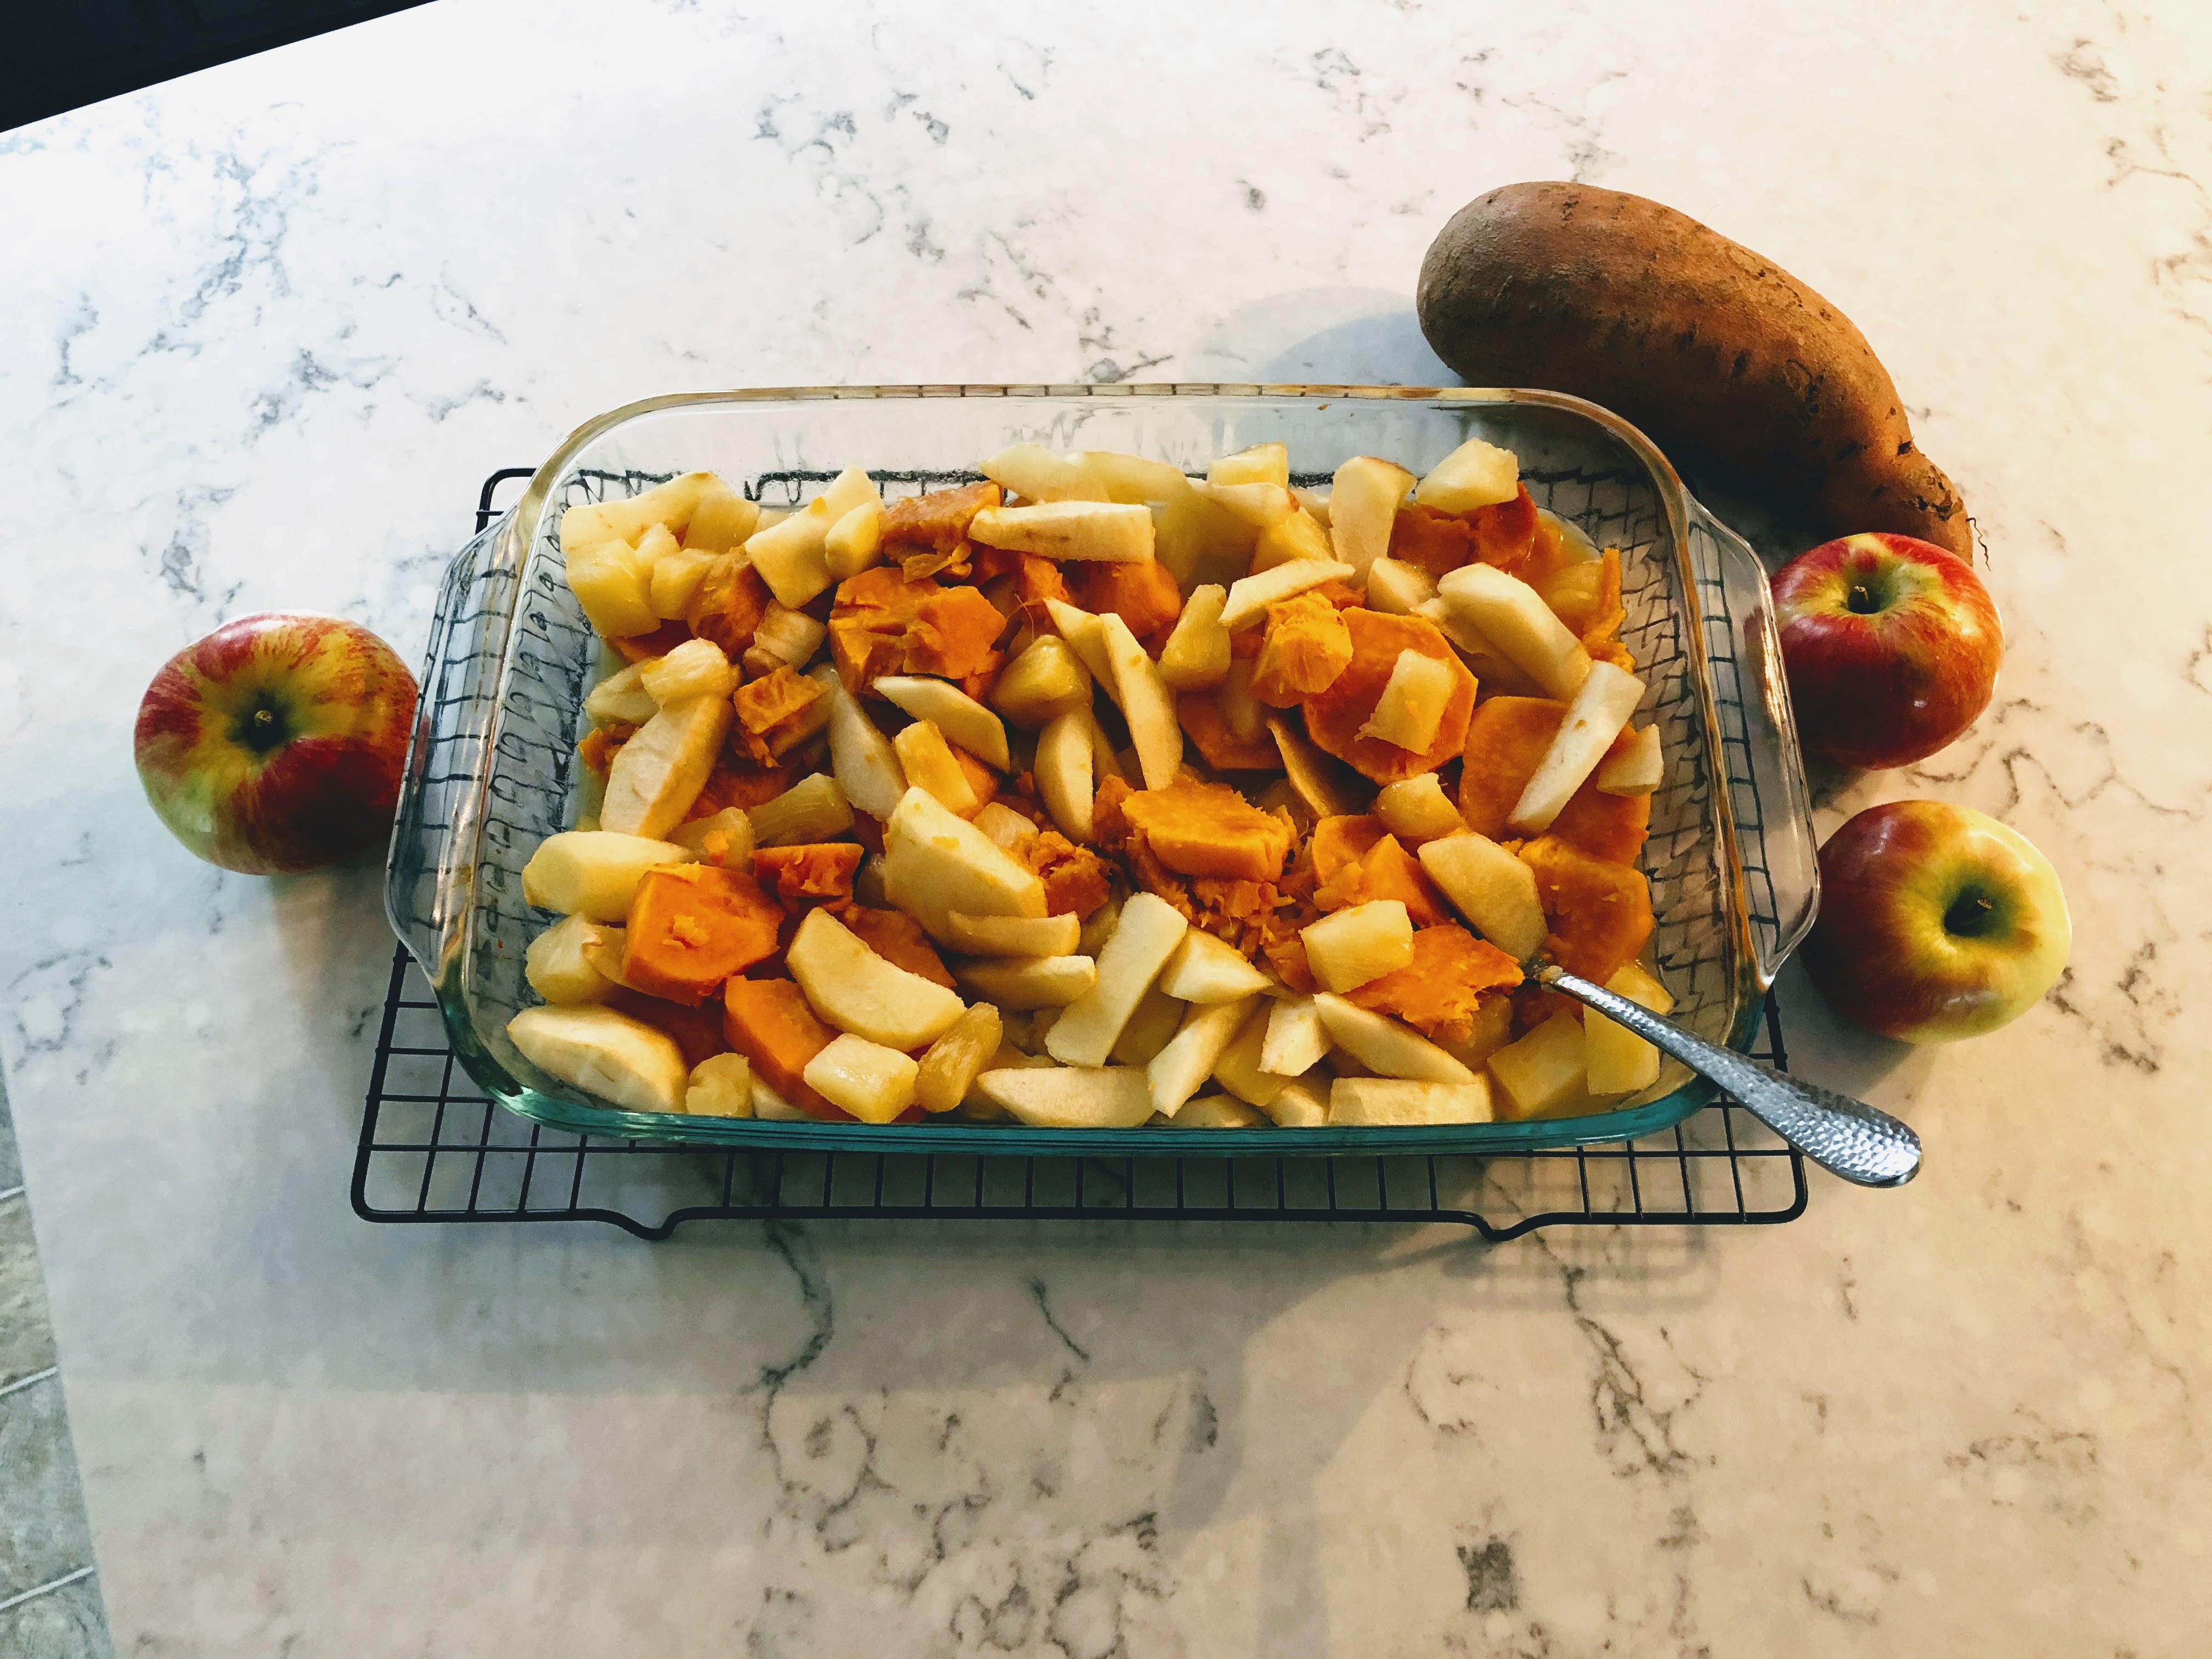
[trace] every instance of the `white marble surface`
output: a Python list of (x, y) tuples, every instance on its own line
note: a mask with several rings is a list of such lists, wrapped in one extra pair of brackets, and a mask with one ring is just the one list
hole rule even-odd
[[(0, 138), (0, 427), (10, 459), (0, 570), (0, 733), (11, 872), (0, 894), (0, 1024), (118, 1651), (149, 1655), (1583, 1655), (2196, 1654), (2212, 1592), (2204, 991), (2212, 980), (2212, 893), (2200, 861), (2212, 785), (2212, 574), (2197, 544), (2212, 399), (2212, 15), (2198, 6), (1859, 0), (1814, 7), (1597, 5), (1186, 8), (728, 8), (445, 3)], [(1796, 1224), (1692, 1237), (1556, 1233), (1491, 1251), (1440, 1233), (702, 1228), (650, 1248), (605, 1230), (376, 1230), (349, 1215), (343, 1191), (388, 955), (373, 872), (262, 883), (198, 866), (165, 837), (137, 794), (126, 732), (150, 669), (223, 615), (270, 605), (344, 611), (417, 653), (435, 578), (486, 471), (538, 458), (576, 420), (632, 396), (678, 388), (841, 380), (1428, 376), (1407, 300), (1425, 241), (1460, 202), (1498, 181), (1568, 173), (1665, 198), (1776, 257), (1839, 301), (1886, 352), (1921, 432), (1973, 505), (2014, 640), (1997, 708), (1948, 755), (1831, 803), (1928, 792), (2001, 811), (2052, 854), (2076, 902), (2077, 960), (2062, 990), (1997, 1039), (1905, 1055), (1839, 1033), (1792, 981), (1797, 1060), (1911, 1116), (1930, 1146), (1918, 1184), (1878, 1198), (1820, 1182)]]

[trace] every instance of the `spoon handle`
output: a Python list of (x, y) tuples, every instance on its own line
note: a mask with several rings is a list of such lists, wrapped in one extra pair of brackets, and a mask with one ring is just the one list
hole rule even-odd
[(1555, 966), (1546, 966), (1534, 975), (1540, 981), (1605, 1014), (1722, 1087), (1766, 1125), (1820, 1166), (1852, 1183), (1879, 1188), (1902, 1186), (1918, 1172), (1922, 1145), (1910, 1127), (1863, 1102), (1798, 1080), (1771, 1066), (1706, 1041), (1676, 1024), (1597, 984)]

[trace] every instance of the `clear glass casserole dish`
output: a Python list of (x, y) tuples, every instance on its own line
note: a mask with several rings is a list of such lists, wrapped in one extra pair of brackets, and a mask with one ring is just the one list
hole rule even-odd
[(1593, 404), (1543, 391), (1319, 386), (1124, 385), (799, 388), (666, 396), (617, 409), (579, 428), (538, 471), (514, 508), (459, 551), (441, 587), (387, 872), (387, 910), (395, 930), (431, 980), (458, 1057), (487, 1095), (528, 1118), (578, 1133), (769, 1147), (1082, 1154), (1492, 1152), (1638, 1137), (1668, 1127), (1709, 1102), (1714, 1091), (1673, 1066), (1636, 1102), (1589, 1115), (1470, 1125), (1215, 1130), (1056, 1130), (946, 1119), (882, 1127), (634, 1113), (593, 1099), (538, 1072), (506, 1038), (507, 1019), (536, 1000), (522, 976), (526, 942), (553, 917), (524, 904), (520, 872), (538, 844), (574, 817), (581, 702), (600, 648), (566, 581), (557, 526), (566, 506), (635, 493), (674, 473), (705, 468), (768, 503), (797, 502), (848, 464), (866, 467), (890, 495), (973, 471), (976, 460), (1017, 441), (1133, 453), (1201, 473), (1209, 458), (1265, 441), (1287, 443), (1293, 477), (1323, 482), (1350, 455), (1382, 455), (1419, 473), (1471, 436), (1514, 450), (1534, 500), (1622, 556), (1626, 642), (1648, 688), (1638, 720), (1659, 724), (1667, 765), (1642, 859), (1657, 919), (1651, 954), (1684, 1024), (1740, 1048), (1753, 1032), (1765, 988), (1812, 922), (1817, 903), (1816, 845), (1764, 573), (1751, 549), (1689, 496), (1669, 464), (1641, 433)]

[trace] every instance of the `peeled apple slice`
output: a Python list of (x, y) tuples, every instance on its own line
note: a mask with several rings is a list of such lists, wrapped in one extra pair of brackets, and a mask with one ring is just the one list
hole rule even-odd
[(557, 1079), (634, 1112), (683, 1113), (690, 1072), (674, 1040), (655, 1029), (616, 1011), (592, 1005), (526, 1008), (508, 1022), (507, 1035), (526, 1058)]

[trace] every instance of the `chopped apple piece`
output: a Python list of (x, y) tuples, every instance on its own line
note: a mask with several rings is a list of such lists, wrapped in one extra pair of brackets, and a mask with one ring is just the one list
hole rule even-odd
[(746, 1057), (732, 1052), (710, 1055), (692, 1068), (687, 1081), (683, 1106), (685, 1115), (748, 1118), (754, 1115), (751, 1066)]
[(1215, 459), (1207, 467), (1207, 482), (1222, 485), (1269, 483), (1287, 488), (1289, 480), (1287, 447), (1280, 441), (1260, 443)]
[(757, 845), (750, 815), (741, 808), (729, 807), (702, 818), (687, 820), (671, 831), (669, 839), (700, 858), (726, 868), (748, 866)]
[(940, 1036), (963, 1013), (965, 1005), (953, 991), (889, 962), (823, 908), (810, 908), (788, 946), (787, 958), (790, 972), (818, 1015), (833, 1026), (901, 1051), (920, 1048)]
[(1330, 531), (1336, 560), (1351, 566), (1355, 574), (1362, 576), (1376, 559), (1386, 556), (1398, 507), (1414, 483), (1413, 475), (1395, 463), (1360, 455), (1346, 461), (1335, 472), (1331, 499)]
[(1437, 597), (1437, 579), (1416, 564), (1382, 556), (1370, 565), (1366, 577), (1367, 602), (1370, 608), (1387, 614), (1423, 614), (1422, 608)]
[(1154, 518), (1156, 556), (1184, 590), (1209, 582), (1224, 584), (1248, 571), (1259, 530), (1192, 487), (1149, 507)]
[(1064, 500), (1024, 507), (988, 508), (977, 513), (969, 527), (970, 538), (984, 545), (1027, 552), (1060, 561), (1146, 561), (1154, 556), (1154, 524), (1150, 510), (1140, 504)]
[(1291, 1077), (1304, 1073), (1326, 1056), (1331, 1042), (1313, 997), (1296, 997), (1275, 1001), (1269, 1009), (1266, 1034), (1261, 1054), (1261, 1064), (1267, 1071)]
[(1008, 1011), (1063, 1008), (1079, 1000), (1097, 982), (1096, 959), (1085, 954), (1035, 957), (978, 957), (955, 965), (954, 978), (972, 994)]
[(1116, 1128), (1138, 1127), (1152, 1115), (1151, 1091), (1145, 1069), (1139, 1067), (1083, 1067), (1060, 1066), (989, 1070), (978, 1076), (975, 1087), (985, 1097), (1032, 1127), (1061, 1128)]
[(968, 823), (948, 811), (924, 790), (909, 787), (884, 826), (884, 882), (893, 902), (940, 940), (948, 938), (948, 915), (955, 909), (971, 915), (1045, 915), (1047, 906), (1042, 880)]
[(1325, 529), (1329, 528), (1332, 514), (1331, 494), (1326, 490), (1295, 485), (1291, 487), (1292, 498)]
[(734, 690), (738, 679), (720, 648), (708, 640), (695, 638), (684, 641), (664, 656), (638, 665), (641, 686), (662, 708), (696, 696), (727, 697)]
[(834, 778), (827, 775), (815, 774), (799, 781), (781, 794), (750, 810), (749, 815), (758, 848), (834, 841), (846, 836), (854, 823), (851, 804)]
[(684, 530), (708, 488), (721, 483), (711, 472), (699, 471), (681, 475), (634, 496), (566, 507), (562, 519), (561, 538), (563, 554), (611, 538), (635, 544), (653, 526), (665, 526), (673, 532)]
[(1271, 483), (1217, 483), (1209, 482), (1193, 486), (1199, 494), (1239, 520), (1262, 532), (1291, 516), (1298, 510), (1286, 487)]
[(608, 540), (567, 551), (565, 560), (568, 586), (593, 629), (605, 638), (616, 639), (650, 633), (660, 624), (651, 599), (652, 563), (626, 542)]
[(832, 769), (836, 781), (849, 804), (880, 820), (889, 817), (905, 792), (907, 782), (894, 746), (846, 688), (834, 669), (826, 665), (814, 671), (808, 678), (823, 688), (829, 709), (828, 732)]
[(1629, 743), (1599, 763), (1595, 776), (1595, 787), (1603, 793), (1627, 797), (1652, 794), (1664, 779), (1664, 762), (1657, 726), (1649, 726), (1633, 732)]
[(1490, 1055), (1489, 1070), (1504, 1097), (1509, 1118), (1522, 1119), (1536, 1116), (1577, 1098), (1587, 1091), (1583, 1026), (1572, 1012), (1562, 1010), (1512, 1043)]
[(1509, 829), (1533, 835), (1545, 832), (1597, 766), (1633, 714), (1645, 691), (1644, 682), (1608, 661), (1592, 664), (1547, 753), (1530, 778), (1509, 818)]
[(1513, 1002), (1510, 994), (1483, 997), (1477, 1005), (1468, 1036), (1455, 1038), (1440, 1035), (1435, 1039), (1449, 1053), (1472, 1069), (1480, 1069), (1491, 1055), (1511, 1039)]
[(682, 619), (717, 555), (713, 552), (695, 548), (671, 548), (654, 557), (649, 580), (650, 601), (657, 617), (664, 620)]
[(733, 713), (727, 696), (697, 696), (663, 708), (614, 753), (599, 818), (605, 830), (658, 838), (683, 821), (711, 772)]
[(1253, 659), (1232, 659), (1220, 688), (1219, 701), (1223, 719), (1232, 736), (1243, 744), (1256, 741), (1267, 729), (1270, 711), (1252, 695)]
[(933, 1043), (921, 1058), (916, 1080), (916, 1097), (925, 1111), (936, 1115), (954, 1109), (969, 1096), (976, 1078), (1001, 1049), (1005, 1024), (999, 1010), (987, 1003), (970, 1006), (959, 1019)]
[(1147, 788), (1164, 788), (1175, 778), (1183, 758), (1183, 736), (1176, 714), (1174, 693), (1163, 678), (1159, 670), (1117, 614), (1108, 613), (1099, 617), (1103, 643), (1116, 691), (1116, 699), (1123, 711)]
[(629, 1111), (682, 1113), (689, 1073), (675, 1040), (640, 1020), (593, 1004), (566, 1006), (537, 1006), (521, 1010), (507, 1023), (507, 1036), (526, 1059), (561, 1082), (602, 1097)]
[(1471, 1080), (1475, 1074), (1437, 1045), (1401, 1022), (1357, 1006), (1340, 996), (1324, 992), (1316, 996), (1316, 1012), (1333, 1043), (1370, 1071), (1381, 1076), (1429, 1081), (1462, 1083)]
[(1254, 1013), (1260, 1000), (1255, 995), (1229, 1002), (1192, 1009), (1171, 1039), (1148, 1062), (1147, 1072), (1154, 1111), (1172, 1117), (1210, 1077), (1222, 1054)]
[(1265, 1110), (1295, 1079), (1266, 1071), (1261, 1062), (1271, 1010), (1269, 1003), (1258, 1004), (1215, 1064), (1214, 1075), (1232, 1095)]
[(801, 609), (830, 586), (833, 580), (826, 559), (826, 538), (836, 521), (827, 495), (817, 498), (803, 509), (767, 528), (757, 531), (744, 544), (744, 553), (778, 601), (793, 609)]
[(927, 677), (883, 676), (874, 683), (874, 690), (916, 720), (933, 723), (945, 737), (999, 770), (1006, 770), (1012, 764), (1004, 724), (999, 716), (948, 681)]
[(1170, 686), (1181, 690), (1218, 685), (1227, 675), (1233, 657), (1230, 633), (1220, 623), (1227, 591), (1218, 584), (1204, 584), (1193, 590), (1184, 602), (1181, 614), (1163, 647), (1159, 660), (1161, 678)]
[(1416, 843), (1449, 835), (1467, 827), (1459, 811), (1443, 789), (1436, 773), (1429, 772), (1384, 786), (1376, 797), (1374, 809), (1389, 831), (1405, 842)]
[(529, 986), (549, 1003), (556, 1005), (600, 1002), (613, 988), (613, 983), (586, 957), (585, 945), (595, 932), (595, 924), (581, 915), (569, 915), (532, 940), (526, 952), (525, 975)]
[(975, 915), (956, 910), (948, 914), (948, 942), (953, 949), (984, 956), (1047, 957), (1071, 955), (1078, 951), (1080, 928), (1079, 919), (1070, 912), (1041, 917)]
[(1463, 830), (1422, 844), (1416, 854), (1425, 872), (1482, 936), (1521, 963), (1528, 961), (1542, 945), (1547, 926), (1532, 870), (1516, 856), (1486, 836)]
[(1515, 500), (1519, 492), (1518, 461), (1512, 453), (1478, 439), (1471, 439), (1447, 455), (1423, 477), (1414, 489), (1415, 501), (1446, 513), (1459, 514)]
[(1060, 832), (1079, 845), (1090, 842), (1093, 830), (1095, 722), (1087, 704), (1072, 708), (1049, 722), (1037, 738), (1032, 772), (1039, 795)]
[(760, 677), (772, 674), (777, 666), (801, 669), (811, 660), (827, 636), (826, 624), (805, 612), (791, 610), (771, 599), (756, 629), (751, 643), (744, 653), (743, 661), (749, 672)]
[(1190, 480), (1174, 465), (1116, 452), (1082, 452), (1071, 458), (1103, 484), (1110, 501), (1139, 503), (1172, 501), (1190, 492)]
[(864, 1122), (890, 1124), (915, 1101), (919, 1068), (916, 1060), (902, 1052), (848, 1033), (836, 1037), (809, 1060), (803, 1072), (804, 1081), (827, 1101)]
[(1157, 983), (1141, 999), (1117, 1038), (1109, 1057), (1110, 1064), (1147, 1066), (1174, 1036), (1192, 1009), (1186, 1004), (1167, 994)]
[(1001, 848), (1012, 853), (1039, 833), (1037, 825), (1022, 814), (995, 800), (981, 808), (970, 822)]
[(1115, 500), (1097, 471), (1079, 459), (1059, 454), (1031, 441), (1012, 445), (981, 462), (979, 470), (1009, 494), (1018, 495), (1033, 502), (1096, 501)]
[(711, 477), (701, 492), (682, 535), (684, 549), (717, 555), (743, 544), (759, 526), (760, 508), (755, 503), (717, 477)]
[(1164, 969), (1158, 988), (1168, 996), (1187, 1003), (1213, 1005), (1236, 1000), (1266, 989), (1273, 981), (1232, 946), (1195, 927), (1188, 933)]
[(847, 467), (831, 482), (819, 499), (824, 503), (827, 518), (832, 526), (853, 511), (866, 504), (881, 505), (880, 491), (865, 470), (858, 467)]
[(1492, 1121), (1492, 1104), (1487, 1083), (1479, 1077), (1465, 1082), (1412, 1081), (1387, 1078), (1338, 1078), (1330, 1087), (1328, 1123), (1332, 1126), (1410, 1126), (1483, 1122)]
[(1351, 566), (1327, 559), (1298, 559), (1239, 580), (1229, 587), (1219, 624), (1233, 633), (1259, 621), (1272, 605), (1355, 573)]
[(1334, 548), (1327, 529), (1310, 514), (1299, 509), (1261, 531), (1250, 562), (1250, 571), (1258, 573), (1297, 559), (1334, 560)]
[[(1651, 1042), (1595, 1010), (1585, 1010), (1582, 1019), (1587, 1088), (1592, 1095), (1629, 1094), (1649, 1088), (1659, 1079), (1661, 1053)], [(1670, 1012), (1674, 1000), (1661, 983), (1633, 963), (1623, 967), (1607, 983), (1607, 988), (1658, 1014)]]
[(1046, 611), (1058, 633), (1091, 677), (1107, 690), (1109, 696), (1118, 698), (1110, 664), (1105, 650), (1102, 617), (1066, 601), (1048, 598), (1045, 601)]
[(659, 704), (643, 685), (642, 664), (630, 664), (597, 684), (585, 698), (584, 712), (593, 722), (603, 725), (617, 723), (641, 726), (658, 712)]
[(1316, 748), (1297, 726), (1282, 718), (1272, 716), (1266, 720), (1267, 729), (1274, 738), (1289, 785), (1316, 817), (1353, 816), (1361, 812), (1364, 803), (1348, 769)]
[(1106, 1060), (1122, 1028), (1188, 929), (1186, 919), (1156, 895), (1142, 892), (1133, 895), (1122, 906), (1114, 931), (1098, 957), (1097, 983), (1066, 1008), (1047, 1037), (1047, 1051), (1066, 1066), (1097, 1066)]
[(754, 1118), (767, 1121), (814, 1122), (818, 1121), (812, 1113), (788, 1100), (756, 1070), (751, 1074), (750, 1091)]
[(1170, 1127), (1188, 1129), (1237, 1129), (1258, 1127), (1270, 1121), (1267, 1115), (1227, 1094), (1213, 1094), (1187, 1101), (1176, 1114), (1163, 1120)]
[(881, 557), (883, 509), (879, 501), (862, 501), (836, 520), (824, 535), (823, 553), (824, 565), (833, 580), (842, 581), (876, 564)]
[(1477, 629), (1439, 597), (1426, 600), (1413, 612), (1436, 625), (1463, 658), (1472, 673), (1476, 676), (1486, 696), (1500, 692), (1515, 696), (1543, 696), (1543, 686), (1512, 662)]
[(1579, 640), (1561, 623), (1532, 586), (1498, 568), (1477, 562), (1454, 568), (1438, 581), (1439, 599), (1448, 613), (1475, 629), (1481, 638), (1537, 683), (1547, 695), (1563, 700), (1573, 697), (1589, 671), (1591, 659)]
[(556, 833), (540, 842), (521, 872), (525, 903), (615, 925), (623, 921), (638, 885), (650, 870), (659, 866), (691, 862), (695, 854), (672, 842), (601, 830), (579, 830)]
[(580, 935), (580, 952), (586, 963), (614, 986), (635, 991), (642, 989), (626, 978), (622, 965), (628, 949), (626, 928), (602, 924), (593, 924)]
[(1358, 729), (1362, 734), (1417, 753), (1426, 750), (1434, 740), (1457, 682), (1452, 666), (1445, 661), (1412, 649), (1401, 650), (1372, 713)]
[(1287, 1082), (1262, 1109), (1278, 1128), (1324, 1127), (1328, 1121), (1328, 1101), (1325, 1085), (1320, 1085), (1302, 1077)]
[(999, 714), (1025, 730), (1037, 730), (1073, 709), (1089, 707), (1091, 674), (1067, 640), (1055, 635), (1039, 635), (1001, 672), (991, 694)]
[(1304, 928), (1300, 933), (1313, 974), (1326, 990), (1343, 993), (1409, 964), (1413, 959), (1413, 927), (1406, 905), (1399, 900), (1379, 900), (1342, 908)]

